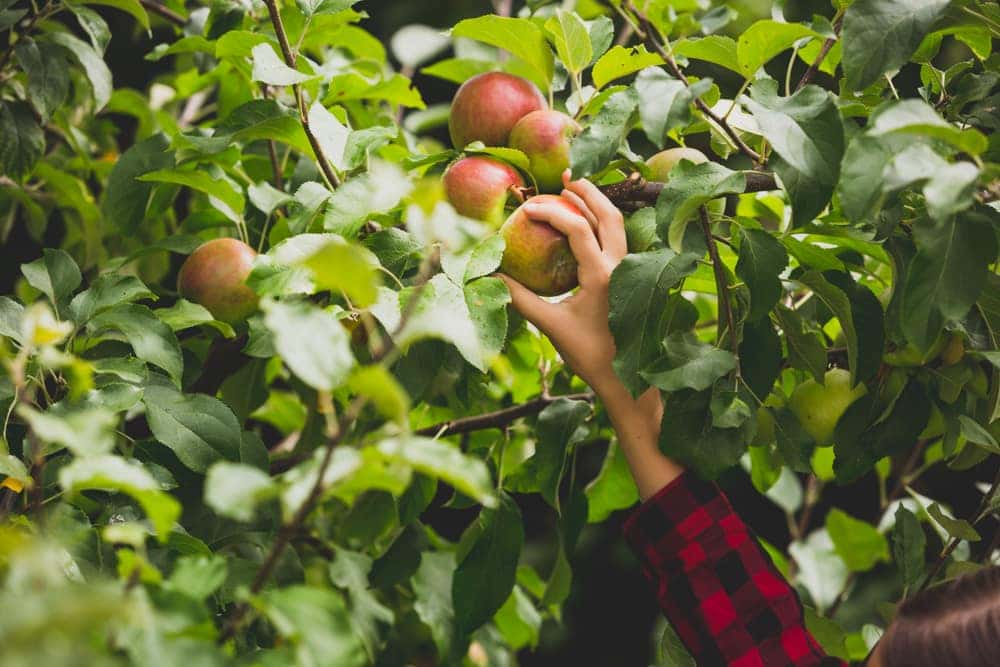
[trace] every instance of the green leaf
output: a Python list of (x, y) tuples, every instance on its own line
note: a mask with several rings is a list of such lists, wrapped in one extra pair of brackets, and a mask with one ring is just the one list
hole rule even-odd
[(599, 473), (586, 487), (586, 493), (588, 512), (587, 523), (600, 523), (607, 519), (612, 512), (630, 507), (639, 500), (638, 489), (629, 469), (627, 460), (621, 447), (613, 441), (609, 444), (607, 453)]
[(863, 521), (854, 518), (835, 507), (828, 513), (825, 524), (837, 553), (844, 561), (850, 570), (856, 572), (864, 572), (870, 570), (877, 562), (889, 560), (888, 544), (885, 537), (873, 526)]
[[(864, 378), (869, 369), (862, 369), (859, 362), (861, 358), (868, 359), (871, 355), (869, 345), (870, 339), (866, 337), (866, 333), (859, 331), (854, 320), (854, 312), (850, 298), (840, 287), (832, 284), (821, 274), (817, 272), (806, 272), (799, 277), (799, 281), (811, 289), (814, 293), (838, 319), (846, 340), (849, 364), (852, 375), (852, 383), (856, 383), (859, 379)], [(879, 340), (879, 356), (881, 351), (881, 340)]]
[(924, 352), (931, 347), (946, 322), (964, 317), (976, 300), (986, 281), (990, 265), (997, 257), (997, 238), (987, 217), (976, 212), (965, 212), (956, 217), (937, 222), (923, 220), (914, 225), (914, 237), (918, 251), (909, 266), (902, 289), (901, 325), (908, 340)]
[(410, 24), (402, 27), (393, 34), (390, 43), (392, 53), (399, 62), (405, 67), (414, 68), (432, 59), (450, 46), (450, 41), (447, 35), (441, 31), (422, 24)]
[(297, 0), (296, 3), (299, 8), (306, 17), (311, 17), (315, 15), (330, 14), (336, 14), (352, 7), (360, 0)]
[(515, 586), (510, 596), (493, 618), (494, 623), (506, 642), (512, 649), (516, 650), (529, 646), (533, 647), (537, 645), (543, 619), (529, 597), (520, 586)]
[(165, 542), (181, 512), (181, 505), (177, 500), (161, 490), (158, 482), (139, 462), (109, 455), (76, 459), (59, 469), (59, 483), (67, 492), (72, 493), (88, 490), (119, 491), (132, 496), (144, 510), (158, 533), (161, 542)]
[(736, 368), (736, 359), (732, 353), (700, 342), (693, 334), (677, 332), (668, 336), (664, 342), (665, 355), (640, 374), (650, 384), (668, 392), (686, 388), (700, 391), (712, 386), (715, 382)]
[(61, 312), (66, 312), (69, 298), (83, 280), (79, 268), (71, 256), (63, 250), (58, 249), (44, 248), (42, 257), (35, 261), (21, 265), (21, 272), (29, 283), (48, 297), (56, 309), (57, 315)]
[(10, 298), (5, 296), (0, 296), (0, 336), (4, 336), (16, 341), (20, 342), (22, 338), (22, 327), (21, 323), (24, 312), (24, 306)]
[(69, 305), (68, 317), (78, 324), (84, 324), (96, 315), (110, 308), (123, 303), (128, 303), (148, 299), (156, 299), (156, 295), (148, 289), (144, 283), (134, 276), (111, 273), (106, 273), (97, 277), (87, 289), (75, 295)]
[(94, 102), (94, 111), (100, 111), (110, 99), (113, 91), (112, 75), (101, 54), (89, 44), (66, 32), (51, 32), (46, 35), (45, 39), (66, 49), (81, 65), (91, 85)]
[(977, 542), (981, 540), (981, 536), (968, 521), (954, 518), (945, 513), (938, 503), (934, 502), (926, 509), (929, 515), (953, 538), (973, 542)]
[(154, 311), (158, 318), (165, 323), (175, 332), (184, 330), (201, 325), (208, 325), (220, 332), (226, 338), (235, 338), (235, 332), (230, 324), (216, 320), (208, 310), (201, 305), (179, 298), (171, 307), (158, 309)]
[(829, 92), (815, 85), (807, 85), (788, 97), (778, 97), (776, 83), (772, 79), (756, 83), (751, 89), (751, 97), (744, 100), (758, 124), (763, 135), (771, 144), (781, 160), (773, 163), (783, 188), (788, 194), (793, 210), (793, 226), (803, 226), (818, 215), (828, 204), (839, 178), (841, 158), (844, 152), (844, 135), (840, 115)]
[(383, 440), (378, 445), (378, 450), (388, 458), (404, 462), (423, 474), (440, 479), (451, 485), (458, 491), (488, 507), (495, 507), (497, 503), (493, 492), (489, 470), (481, 460), (465, 455), (455, 446), (443, 441), (415, 436), (408, 436)]
[(279, 635), (293, 646), (296, 664), (307, 665), (334, 665), (346, 667), (363, 667), (369, 662), (363, 643), (352, 627), (351, 616), (344, 598), (335, 590), (303, 585), (295, 585), (284, 588), (272, 589), (263, 595), (264, 611)]
[(702, 79), (690, 85), (672, 77), (659, 67), (646, 67), (636, 78), (634, 86), (639, 98), (639, 114), (646, 136), (659, 148), (664, 147), (664, 139), (670, 130), (688, 125), (692, 121), (691, 105), (695, 100), (711, 88), (711, 79)]
[(356, 362), (350, 347), (350, 335), (332, 312), (302, 301), (266, 301), (261, 304), (265, 314), (265, 324), (272, 334), (275, 348), (289, 369), (310, 386), (321, 391), (331, 391), (344, 383)]
[(392, 625), (395, 616), (391, 609), (382, 604), (370, 588), (369, 576), (372, 566), (372, 559), (362, 553), (335, 548), (335, 557), (329, 568), (330, 579), (337, 586), (347, 591), (352, 624), (365, 645), (370, 660), (375, 660), (380, 645), (379, 625)]
[(600, 89), (612, 81), (632, 74), (648, 67), (662, 65), (665, 61), (657, 54), (648, 52), (644, 45), (629, 47), (616, 45), (599, 58), (592, 69), (592, 76), (595, 88)]
[(631, 87), (613, 94), (608, 98), (583, 132), (572, 140), (570, 148), (570, 165), (574, 179), (597, 173), (606, 167), (617, 152), (631, 128), (635, 110), (638, 104), (638, 95)]
[(171, 590), (178, 591), (196, 600), (203, 600), (217, 591), (226, 581), (228, 570), (226, 557), (213, 554), (211, 555), (185, 555), (177, 559), (172, 573), (164, 585)]
[(746, 283), (751, 293), (750, 310), (748, 317), (752, 322), (767, 316), (778, 301), (782, 292), (780, 276), (788, 264), (788, 255), (783, 245), (767, 231), (743, 228), (739, 234), (739, 259), (735, 268), (736, 275)]
[(65, 7), (75, 15), (80, 26), (89, 37), (93, 46), (98, 52), (103, 53), (106, 49), (111, 37), (109, 28), (105, 20), (96, 12), (82, 5), (70, 3)]
[(111, 7), (129, 14), (134, 17), (139, 24), (148, 32), (150, 31), (150, 22), (148, 14), (138, 0), (85, 0), (85, 4)]
[(274, 140), (284, 143), (309, 156), (313, 155), (311, 146), (305, 134), (301, 123), (296, 113), (273, 100), (261, 99), (248, 102), (236, 108), (216, 128), (214, 138), (227, 138), (233, 142), (247, 142), (259, 140)]
[(918, 584), (924, 574), (926, 538), (917, 517), (901, 503), (895, 512), (895, 523), (892, 534), (892, 547), (894, 559), (902, 577), (904, 584), (908, 587), (912, 587)]
[(697, 667), (696, 663), (677, 634), (676, 630), (668, 623), (664, 624), (663, 631), (656, 645), (658, 664), (654, 667)]
[(818, 382), (822, 382), (827, 366), (827, 354), (822, 334), (818, 331), (807, 329), (805, 319), (796, 311), (787, 308), (780, 305), (777, 310), (778, 321), (784, 335), (788, 351), (789, 364), (793, 367), (811, 374)]
[[(492, 45), (505, 50), (524, 61), (533, 71), (535, 80), (545, 91), (549, 89), (554, 70), (553, 56), (541, 29), (528, 19), (503, 17), (491, 15), (462, 20), (454, 26), (451, 32), (453, 37), (464, 37)], [(589, 46), (589, 36), (585, 36), (586, 40)]]
[(752, 433), (752, 420), (748, 420), (741, 428), (717, 428), (713, 426), (710, 408), (711, 391), (698, 392), (686, 389), (664, 396), (664, 407), (659, 444), (661, 451), (704, 478), (712, 479), (718, 477), (725, 470), (737, 464), (744, 453)]
[(120, 332), (132, 347), (137, 357), (166, 371), (170, 378), (179, 386), (183, 369), (183, 361), (180, 346), (175, 335), (166, 324), (159, 320), (148, 307), (136, 304), (121, 304), (104, 311), (95, 317), (86, 326), (91, 335), (96, 335), (108, 330), (115, 330)]
[(15, 54), (19, 63), (27, 75), (29, 98), (43, 120), (48, 120), (63, 103), (69, 94), (70, 84), (69, 70), (60, 50), (43, 44), (43, 49), (31, 38), (19, 39), (15, 46)]
[(348, 389), (357, 394), (369, 398), (382, 416), (404, 424), (410, 408), (410, 399), (405, 390), (391, 373), (382, 365), (358, 367), (348, 380)]
[(673, 51), (675, 55), (713, 63), (737, 73), (742, 73), (738, 57), (738, 43), (730, 37), (719, 35), (710, 35), (699, 39), (687, 39), (681, 40), (674, 45)]
[(29, 486), (31, 482), (31, 478), (26, 466), (18, 457), (3, 452), (0, 456), (0, 475), (15, 480), (23, 486)]
[(681, 250), (687, 223), (698, 215), (698, 208), (712, 199), (728, 194), (742, 193), (746, 187), (746, 177), (740, 172), (733, 171), (712, 161), (696, 165), (687, 160), (682, 160), (671, 171), (670, 178), (659, 195), (656, 203), (657, 229), (659, 236), (675, 250)]
[(42, 156), (45, 146), (45, 140), (43, 132), (36, 122), (28, 104), (16, 102), (0, 103), (0, 172), (8, 174), (15, 180), (20, 180), (29, 175), (36, 161)]
[(170, 183), (185, 186), (204, 193), (209, 196), (210, 201), (215, 198), (213, 205), (217, 208), (231, 220), (237, 222), (241, 220), (245, 206), (245, 202), (242, 192), (231, 184), (228, 180), (218, 178), (207, 171), (199, 170), (162, 169), (142, 174), (136, 177), (138, 181)]
[(876, 110), (869, 122), (867, 133), (873, 136), (885, 136), (895, 134), (907, 134), (928, 137), (948, 143), (958, 150), (973, 155), (977, 155), (987, 150), (989, 143), (987, 137), (974, 128), (959, 128), (946, 121), (928, 103), (918, 99), (905, 99), (883, 106)]
[(248, 522), (253, 519), (257, 505), (277, 495), (277, 487), (268, 474), (252, 466), (221, 461), (211, 465), (207, 470), (204, 497), (205, 503), (219, 515), (239, 521)]
[(40, 412), (23, 405), (18, 408), (18, 413), (30, 426), (34, 435), (49, 445), (43, 450), (48, 455), (65, 447), (79, 457), (97, 456), (110, 453), (115, 445), (114, 433), (119, 423), (118, 416), (102, 405), (83, 404), (73, 408), (61, 403), (45, 411)]
[(345, 149), (350, 133), (350, 129), (344, 125), (318, 101), (309, 108), (308, 119), (310, 127), (317, 139), (324, 155), (337, 169), (342, 170), (346, 168)]
[(489, 61), (464, 58), (447, 58), (420, 70), (423, 74), (459, 84), (463, 83), (472, 77), (495, 69), (495, 63)]
[(288, 66), (278, 55), (273, 47), (268, 43), (262, 43), (253, 47), (251, 54), (253, 63), (252, 80), (274, 86), (285, 86), (298, 84), (313, 78)]
[(195, 472), (205, 473), (212, 464), (222, 460), (240, 461), (241, 431), (239, 423), (230, 408), (216, 398), (202, 394), (183, 394), (168, 386), (149, 385), (146, 389), (143, 397), (150, 429), (157, 440), (172, 450), (183, 464)]
[(545, 22), (545, 29), (549, 34), (559, 57), (566, 69), (572, 74), (578, 74), (591, 63), (593, 56), (593, 50), (587, 26), (575, 12), (570, 12), (557, 8), (556, 13)]
[(616, 373), (634, 397), (638, 396), (649, 386), (639, 373), (659, 357), (661, 351), (660, 344), (676, 311), (664, 296), (697, 268), (698, 256), (690, 253), (678, 255), (668, 248), (651, 252), (627, 255), (612, 273), (609, 286), (609, 325), (615, 340), (616, 354), (613, 364)]
[(846, 9), (841, 37), (843, 45), (843, 66), (847, 84), (851, 90), (861, 90), (867, 88), (884, 74), (898, 69), (904, 65), (916, 50), (924, 36), (950, 3), (946, 0), (856, 0)]
[(1000, 454), (1000, 446), (989, 431), (968, 415), (960, 414), (958, 417), (961, 429), (961, 434), (969, 441), (985, 450), (995, 454)]
[(157, 134), (143, 141), (133, 144), (119, 158), (108, 177), (107, 186), (102, 204), (102, 211), (104, 218), (112, 223), (124, 234), (133, 234), (145, 217), (154, 184), (140, 181), (136, 177), (152, 172), (173, 167), (174, 163), (173, 155), (167, 151), (168, 143), (163, 134)]
[(397, 206), (402, 198), (409, 193), (412, 187), (408, 177), (394, 164), (382, 161), (375, 161), (370, 167), (367, 173), (348, 179), (330, 196), (323, 222), (323, 229), (353, 239), (361, 227), (372, 215), (388, 211)]
[(483, 509), (476, 524), (477, 536), (466, 556), (457, 564), (452, 585), (452, 601), (456, 621), (462, 634), (467, 634), (487, 622), (502, 606), (512, 592), (515, 582), (517, 565), (524, 537), (524, 531), (520, 510), (512, 498), (503, 493), (496, 509)]
[(345, 293), (355, 307), (364, 308), (375, 302), (379, 280), (379, 265), (377, 257), (363, 246), (350, 243), (341, 238), (330, 235), (330, 241), (300, 262), (311, 271), (316, 290), (327, 290)]
[(446, 660), (451, 654), (452, 644), (455, 638), (455, 613), (452, 602), (453, 576), (455, 572), (455, 555), (451, 552), (423, 551), (420, 555), (420, 564), (412, 579), (412, 586), (415, 594), (414, 609), (420, 619), (429, 629), (441, 659)]
[(740, 72), (749, 80), (755, 73), (775, 56), (788, 49), (796, 42), (805, 37), (818, 37), (817, 33), (803, 24), (795, 23), (782, 23), (767, 18), (756, 22), (744, 31), (739, 37), (737, 44), (737, 57)]

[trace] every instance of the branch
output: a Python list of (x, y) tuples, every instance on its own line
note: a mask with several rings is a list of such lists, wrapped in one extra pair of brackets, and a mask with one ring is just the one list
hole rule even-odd
[[(795, 88), (796, 92), (809, 83), (819, 69), (822, 63), (837, 40), (835, 36), (826, 39), (822, 45), (817, 57), (802, 76)], [(840, 29), (842, 22), (842, 18), (838, 18), (833, 25), (835, 33), (839, 35)]]
[(718, 252), (718, 247), (711, 231), (711, 225), (709, 215), (706, 207), (703, 205), (699, 207), (700, 224), (708, 248), (708, 252), (712, 263), (719, 303), (718, 302), (719, 320), (725, 324), (725, 328), (717, 329), (717, 343), (721, 343), (723, 334), (727, 332), (734, 357), (736, 357), (736, 377), (739, 378), (741, 373), (738, 350), (739, 341), (736, 333), (734, 316), (729, 296), (729, 284), (724, 265)]
[(204, 362), (202, 373), (192, 385), (190, 391), (215, 396), (224, 381), (247, 363), (248, 357), (241, 352), (247, 341), (247, 335), (245, 334), (232, 339), (217, 339), (211, 346)]
[[(631, 0), (625, 0), (622, 6), (635, 17), (639, 24), (640, 30), (639, 35), (648, 46), (661, 56), (674, 76), (685, 86), (689, 86), (687, 79), (673, 56), (655, 36), (658, 32), (646, 14), (639, 10)], [(761, 155), (748, 146), (737, 133), (728, 123), (726, 119), (713, 112), (703, 100), (696, 98), (694, 103), (701, 113), (721, 128), (739, 150), (752, 160), (755, 165), (762, 165), (764, 161)]]
[[(633, 173), (630, 177), (623, 181), (613, 184), (600, 186), (600, 188), (610, 200), (623, 210), (632, 211), (655, 204), (665, 184), (660, 182), (648, 181), (643, 178), (637, 173)], [(778, 190), (778, 186), (773, 174), (767, 172), (751, 171), (742, 172), (746, 179), (746, 187), (745, 192), (757, 192)]]
[[(300, 85), (294, 83), (293, 90), (297, 103), (301, 123), (315, 155), (320, 169), (330, 186), (335, 188), (340, 185), (340, 179), (325, 155), (317, 138), (310, 127), (305, 101)], [(275, 0), (265, 0), (271, 22), (275, 30), (284, 59), (287, 65), (294, 69), (296, 57), (290, 46), (277, 5)]]
[(151, 12), (170, 22), (179, 27), (183, 28), (187, 24), (188, 19), (180, 14), (154, 0), (140, 0), (141, 5)]
[(492, 412), (447, 421), (419, 429), (415, 433), (423, 436), (442, 437), (493, 428), (501, 428), (520, 418), (537, 414), (554, 402), (561, 399), (593, 401), (594, 396), (590, 391), (559, 396), (542, 396), (530, 401)]

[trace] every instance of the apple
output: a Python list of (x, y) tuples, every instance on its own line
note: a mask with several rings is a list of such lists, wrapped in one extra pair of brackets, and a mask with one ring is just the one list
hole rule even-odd
[[(526, 214), (523, 205), (511, 214), (499, 230), (506, 243), (500, 270), (523, 284), (536, 293), (543, 296), (555, 296), (569, 291), (578, 284), (577, 263), (566, 237), (546, 222), (532, 219)], [(578, 208), (567, 200), (557, 195), (538, 195), (529, 199), (526, 203), (550, 203), (560, 206), (577, 215), (582, 215)]]
[(221, 238), (208, 241), (197, 248), (184, 262), (178, 275), (178, 291), (182, 297), (206, 307), (216, 319), (231, 323), (242, 321), (257, 309), (258, 296), (245, 282), (252, 269), (256, 252), (243, 242), (232, 238)]
[(465, 216), (499, 225), (504, 220), (504, 210), (512, 187), (524, 187), (524, 181), (516, 169), (498, 160), (482, 156), (471, 156), (459, 159), (448, 167), (443, 176), (445, 196), (458, 213)]
[[(686, 147), (675, 147), (658, 152), (648, 159), (646, 163), (651, 173), (652, 181), (665, 183), (669, 181), (669, 174), (681, 160), (687, 160), (695, 164), (701, 164), (709, 161), (707, 156), (697, 149)], [(725, 211), (726, 201), (724, 197), (709, 200), (707, 207), (711, 217), (718, 217), (723, 215)]]
[(449, 130), (454, 148), (461, 149), (473, 141), (481, 141), (488, 146), (506, 146), (512, 128), (526, 114), (546, 107), (546, 100), (536, 86), (528, 80), (501, 72), (487, 72), (470, 78), (460, 86), (452, 102), (449, 119)]
[(767, 407), (762, 406), (757, 413), (757, 428), (750, 446), (762, 446), (767, 445), (775, 441), (775, 420), (772, 411)]
[(789, 399), (788, 406), (799, 420), (804, 428), (820, 447), (832, 444), (834, 431), (838, 421), (850, 405), (856, 400), (868, 392), (864, 383), (852, 388), (850, 374), (847, 370), (835, 368), (826, 372), (823, 384), (819, 384), (813, 379), (809, 379), (796, 387)]
[(573, 118), (559, 111), (546, 109), (532, 112), (527, 114), (519, 120), (510, 133), (509, 146), (523, 152), (529, 159), (531, 172), (541, 192), (559, 192), (562, 188), (562, 174), (569, 167), (570, 155), (570, 140), (581, 131), (581, 127)]

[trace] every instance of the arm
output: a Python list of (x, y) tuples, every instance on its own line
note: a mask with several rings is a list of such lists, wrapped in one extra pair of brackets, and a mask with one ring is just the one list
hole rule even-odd
[(695, 478), (658, 449), (663, 408), (658, 391), (653, 389), (634, 399), (613, 372), (614, 342), (608, 327), (608, 286), (611, 273), (627, 253), (622, 215), (611, 202), (588, 180), (570, 182), (566, 173), (564, 194), (585, 214), (576, 216), (557, 206), (535, 205), (527, 211), (533, 219), (544, 220), (566, 235), (579, 264), (580, 290), (557, 304), (545, 301), (505, 275), (514, 306), (548, 336), (570, 367), (590, 385), (604, 404), (644, 503), (626, 523), (626, 538), (635, 551), (667, 617), (699, 665), (789, 665), (800, 666), (825, 664), (823, 654), (804, 626), (802, 608), (794, 591), (776, 570), (718, 486)]

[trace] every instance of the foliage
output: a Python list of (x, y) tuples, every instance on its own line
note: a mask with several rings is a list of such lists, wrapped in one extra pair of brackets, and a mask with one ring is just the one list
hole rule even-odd
[[(364, 28), (365, 8), (352, 0), (183, 3), (178, 0), (0, 1), (0, 234), (47, 246), (0, 304), (0, 480), (0, 601), (0, 655), (4, 664), (275, 664), (332, 665), (515, 664), (517, 650), (537, 645), (543, 621), (559, 618), (573, 578), (572, 555), (582, 528), (634, 503), (637, 495), (606, 415), (539, 333), (508, 312), (509, 294), (493, 273), (503, 252), (490, 227), (458, 216), (441, 196), (440, 173), (459, 153), (442, 145), (448, 105), (426, 105), (411, 76), (456, 83), (496, 67), (530, 79), (585, 127), (570, 150), (573, 173), (596, 180), (625, 209), (632, 252), (611, 277), (611, 327), (619, 347), (615, 368), (633, 394), (655, 386), (666, 402), (661, 449), (704, 476), (742, 473), (789, 516), (788, 554), (767, 546), (805, 596), (811, 626), (831, 654), (858, 657), (905, 594), (993, 559), (996, 541), (981, 532), (1000, 505), (994, 483), (972, 515), (956, 516), (951, 498), (923, 496), (919, 478), (930, 469), (965, 485), (970, 471), (993, 470), (1000, 450), (1000, 280), (997, 275), (1000, 62), (991, 47), (1000, 29), (997, 3), (984, 0), (838, 0), (813, 17), (761, 18), (722, 4), (628, 0), (530, 3), (513, 17), (490, 15), (461, 21), (448, 36), (419, 25), (398, 31), (387, 49)], [(175, 293), (178, 264), (203, 241), (220, 235), (241, 238), (260, 252), (247, 283), (262, 297), (259, 313), (233, 327)], [(799, 383), (820, 380), (831, 364), (868, 389), (838, 420), (833, 443), (815, 443), (783, 403)], [(667, 186), (627, 179), (657, 147), (699, 145), (713, 161), (676, 167)], [(557, 529), (542, 558), (527, 549), (520, 501), (529, 493), (545, 499)], [(109, 41), (124, 41), (150, 72), (140, 90), (116, 83), (106, 60)], [(836, 508), (822, 516), (824, 489), (876, 484), (879, 498), (864, 517)], [(577, 459), (595, 450), (606, 459), (594, 479), (577, 476)], [(443, 512), (460, 517), (463, 529), (450, 534), (432, 523)], [(775, 434), (755, 439), (762, 404)], [(678, 661), (683, 650), (668, 632), (664, 660)], [(724, 196), (727, 214), (710, 218), (704, 204)], [(517, 152), (486, 148), (496, 157), (523, 164)], [(108, 28), (126, 13), (132, 34)]]

